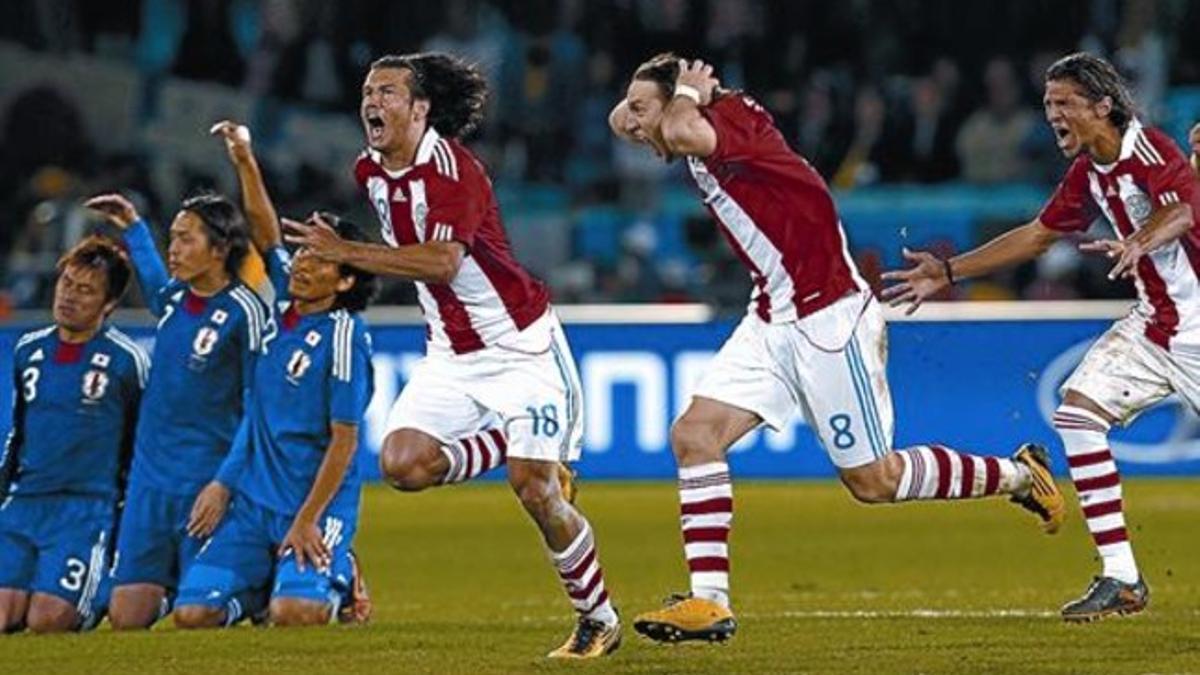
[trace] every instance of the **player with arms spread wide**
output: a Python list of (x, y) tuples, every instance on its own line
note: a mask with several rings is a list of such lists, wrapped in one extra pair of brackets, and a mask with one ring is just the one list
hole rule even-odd
[(560, 487), (561, 464), (579, 459), (582, 438), (580, 382), (561, 326), (550, 308), (547, 289), (516, 262), (507, 241), (491, 184), (480, 161), (459, 141), (480, 123), (487, 86), (477, 69), (442, 53), (383, 57), (375, 62), (365, 78), (360, 112), (369, 145), (355, 166), (356, 176), (378, 214), (386, 246), (341, 241), (326, 227), (289, 223), (289, 238), (327, 259), (415, 282), (427, 325), (427, 352), (392, 409), (380, 459), (384, 476), (399, 489), (414, 490), (468, 478), (507, 459), (509, 482), (539, 528), (578, 617), (576, 629), (551, 658), (601, 657), (619, 646), (620, 625), (606, 590), (591, 527)]
[(115, 308), (132, 275), (129, 259), (117, 244), (100, 237), (88, 237), (60, 259), (53, 306), (54, 325), (22, 335), (16, 344), (13, 367), (13, 424), (0, 463), (0, 635), (27, 626), (35, 632), (61, 632), (91, 626), (99, 620), (103, 602), (97, 595), (107, 574), (118, 500), (132, 447), (138, 408), (149, 371), (149, 356), (127, 336), (104, 322)]
[[(908, 270), (887, 273), (884, 277), (899, 282), (884, 291), (894, 305), (907, 303), (910, 311), (958, 280), (985, 275), (1036, 257), (1065, 235), (1086, 231), (1101, 214), (1112, 224), (1117, 238), (1084, 243), (1081, 249), (1104, 254), (1115, 261), (1109, 278), (1132, 277), (1140, 300), (1128, 316), (1116, 322), (1092, 347), (1061, 389), (1063, 397), (1053, 423), (1063, 442), (1076, 492), (1104, 569), (1081, 597), (1061, 608), (1065, 621), (1085, 621), (1143, 610), (1150, 594), (1135, 562), (1124, 519), (1121, 480), (1107, 441), (1111, 426), (1130, 422), (1136, 415), (1174, 392), (1194, 407), (1200, 407), (1200, 185), (1186, 157), (1166, 135), (1136, 119), (1134, 104), (1116, 69), (1102, 58), (1077, 52), (1050, 65), (1045, 77), (1044, 110), (1063, 154), (1073, 160), (1062, 181), (1037, 218), (972, 251), (942, 262), (926, 252), (905, 253), (916, 265)], [(1193, 150), (1200, 150), (1200, 125), (1192, 133)]]
[(735, 441), (761, 424), (780, 429), (795, 412), (802, 412), (837, 467), (841, 479), (855, 497), (868, 504), (928, 499), (962, 499), (1004, 494), (1039, 516), (1048, 532), (1058, 530), (1063, 501), (1051, 479), (1044, 449), (1023, 445), (1010, 459), (964, 454), (936, 444), (895, 451), (892, 447), (893, 411), (885, 373), (885, 326), (881, 311), (848, 254), (846, 239), (828, 188), (812, 167), (788, 147), (769, 114), (748, 95), (720, 89), (710, 66), (661, 53), (638, 67), (624, 98), (612, 111), (609, 124), (619, 137), (648, 146), (665, 161), (683, 157), (703, 199), (732, 248), (749, 270), (754, 286), (748, 314), (716, 356), (683, 415), (672, 425), (671, 442), (678, 463), (683, 541), (691, 579), (691, 594), (674, 597), (663, 609), (638, 616), (634, 628), (654, 640), (724, 640), (737, 628), (729, 604), (729, 537), (734, 497), (725, 453)]

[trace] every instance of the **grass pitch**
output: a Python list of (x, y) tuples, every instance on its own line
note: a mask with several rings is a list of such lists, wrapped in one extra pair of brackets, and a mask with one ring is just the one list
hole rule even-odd
[[(360, 672), (501, 673), (526, 672), (956, 672), (1200, 672), (1200, 481), (1126, 481), (1127, 518), (1153, 597), (1147, 614), (1082, 626), (1064, 625), (1057, 617), (1057, 606), (1081, 592), (1096, 568), (1090, 541), (1076, 510), (1058, 536), (1043, 536), (1022, 511), (1001, 501), (868, 507), (855, 505), (841, 487), (830, 482), (736, 483), (733, 582), (740, 632), (729, 645), (660, 646), (641, 640), (627, 627), (624, 646), (611, 658), (592, 664), (551, 663), (540, 657), (567, 637), (573, 618), (535, 531), (503, 484), (480, 484), (407, 495), (374, 486), (367, 490), (357, 547), (363, 557), (377, 610), (371, 626), (288, 630), (241, 627), (228, 631), (184, 634), (165, 624), (146, 634), (114, 634), (106, 627), (90, 635), (0, 637), (0, 672), (208, 672)], [(686, 589), (673, 485), (665, 483), (618, 484), (584, 484), (579, 503), (595, 524), (608, 585), (627, 622), (671, 591)]]

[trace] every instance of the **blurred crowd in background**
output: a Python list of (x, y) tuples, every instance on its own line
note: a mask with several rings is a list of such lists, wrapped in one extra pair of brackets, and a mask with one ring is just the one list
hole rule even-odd
[[(1048, 0), (1044, 1), (862, 0), (799, 2), (781, 0), (521, 0), (420, 2), (287, 0), (6, 0), (0, 4), (0, 164), (2, 308), (46, 307), (56, 256), (97, 224), (78, 206), (85, 195), (118, 188), (135, 197), (162, 232), (183, 197), (203, 188), (237, 193), (220, 144), (206, 135), (210, 124), (227, 116), (249, 124), (279, 212), (300, 217), (318, 208), (342, 212), (375, 230), (375, 221), (353, 183), (350, 166), (364, 142), (357, 114), (361, 81), (370, 62), (382, 54), (429, 50), (451, 51), (479, 64), (492, 87), (487, 124), (470, 143), (491, 170), (517, 255), (552, 285), (557, 302), (707, 302), (732, 313), (743, 309), (750, 283), (694, 197), (680, 166), (668, 166), (642, 149), (615, 143), (605, 121), (638, 62), (667, 49), (713, 62), (724, 86), (748, 90), (772, 111), (785, 136), (833, 185), (857, 261), (874, 283), (882, 269), (899, 265), (902, 245), (954, 253), (1034, 215), (1065, 166), (1040, 110), (1043, 71), (1055, 58), (1080, 48), (1106, 55), (1127, 75), (1145, 120), (1161, 125), (1181, 141), (1200, 111), (1200, 3), (1183, 0)], [(1131, 296), (1132, 285), (1105, 280), (1106, 265), (1065, 244), (1005, 277), (960, 286), (955, 297), (1060, 299)], [(412, 302), (412, 286), (395, 282), (385, 288), (385, 302)]]

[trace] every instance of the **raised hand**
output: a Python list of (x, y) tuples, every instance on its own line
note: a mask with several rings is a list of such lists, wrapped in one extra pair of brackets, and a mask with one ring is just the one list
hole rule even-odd
[(110, 193), (96, 196), (89, 199), (84, 203), (85, 207), (101, 215), (109, 222), (123, 231), (140, 219), (140, 215), (130, 200), (118, 193)]
[(231, 160), (235, 163), (254, 160), (251, 145), (251, 135), (248, 127), (229, 120), (224, 120), (215, 124), (210, 130), (211, 135), (221, 137), (224, 141)]
[(883, 280), (896, 283), (883, 289), (881, 296), (893, 307), (908, 304), (906, 315), (912, 315), (925, 300), (937, 294), (949, 286), (951, 282), (947, 272), (946, 263), (932, 254), (922, 251), (914, 251), (904, 248), (902, 252), (904, 257), (915, 265), (905, 270), (886, 271), (882, 276)]
[(685, 59), (680, 59), (680, 71), (675, 82), (676, 86), (682, 85), (690, 87), (699, 92), (701, 98), (699, 105), (704, 106), (711, 103), (714, 91), (719, 85), (719, 81), (714, 75), (712, 66), (698, 59), (690, 62)]

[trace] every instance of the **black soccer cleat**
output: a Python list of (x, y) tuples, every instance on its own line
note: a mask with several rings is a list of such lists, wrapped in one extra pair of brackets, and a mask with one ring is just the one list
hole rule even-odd
[(1113, 615), (1127, 615), (1139, 613), (1145, 609), (1149, 601), (1149, 588), (1142, 578), (1132, 585), (1111, 577), (1096, 576), (1082, 597), (1067, 604), (1061, 610), (1062, 617), (1066, 622), (1079, 623), (1091, 622)]

